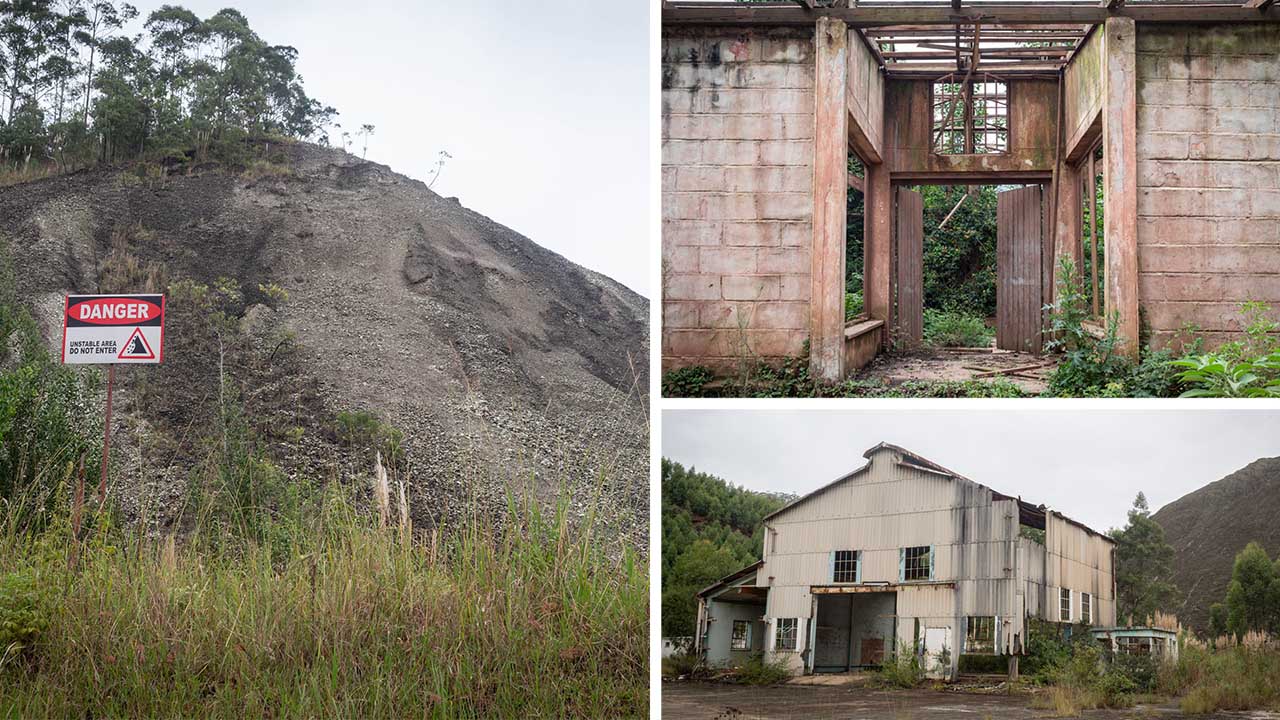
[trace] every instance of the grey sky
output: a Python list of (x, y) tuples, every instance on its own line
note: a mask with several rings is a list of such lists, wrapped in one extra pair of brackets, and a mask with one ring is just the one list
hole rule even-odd
[[(206, 18), (228, 5), (242, 10), (253, 29), (269, 43), (296, 46), (308, 94), (340, 110), (339, 122), (354, 134), (362, 123), (376, 125), (367, 157), (425, 182), (441, 148), (452, 154), (433, 190), (510, 227), (577, 263), (610, 276), (647, 296), (649, 289), (648, 47), (650, 2), (643, 0), (598, 3), (512, 2), (501, 0), (397, 0), (286, 2), (279, 0), (168, 0)], [(142, 19), (164, 2), (134, 2)]]
[(862, 452), (881, 441), (899, 445), (996, 490), (1049, 506), (1100, 531), (1123, 525), (1136, 493), (1145, 492), (1153, 510), (1263, 457), (1280, 456), (1280, 411), (995, 411), (972, 409), (887, 411), (883, 410), (732, 411), (668, 410), (662, 416), (662, 455), (749, 489), (805, 494), (863, 464)]

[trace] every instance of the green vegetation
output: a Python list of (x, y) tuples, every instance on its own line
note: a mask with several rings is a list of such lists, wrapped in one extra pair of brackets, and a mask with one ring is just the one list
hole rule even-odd
[(1111, 529), (1109, 536), (1116, 542), (1115, 561), (1115, 574), (1117, 589), (1117, 618), (1121, 623), (1147, 624), (1160, 613), (1172, 611), (1179, 598), (1177, 589), (1170, 580), (1173, 569), (1174, 550), (1165, 540), (1163, 528), (1151, 518), (1148, 504), (1144, 494), (1140, 492), (1128, 514), (1128, 523), (1123, 529)]
[(885, 686), (910, 689), (918, 686), (925, 680), (925, 669), (921, 666), (920, 658), (913, 650), (912, 646), (908, 645), (904, 642), (899, 641), (897, 651), (886, 658), (879, 671), (881, 683)]
[(1179, 378), (1192, 387), (1182, 397), (1280, 397), (1280, 323), (1268, 319), (1269, 305), (1259, 302), (1247, 302), (1241, 304), (1241, 313), (1246, 321), (1244, 339), (1221, 344), (1213, 353), (1198, 354), (1194, 352), (1171, 363), (1174, 367), (1183, 368)]
[[(182, 6), (164, 5), (145, 18), (145, 33), (130, 37), (124, 27), (139, 15), (133, 6), (115, 0), (30, 0), (0, 4), (0, 127), (0, 184), (9, 184), (103, 162), (149, 161), (171, 174), (212, 160), (243, 166), (251, 162), (248, 145), (259, 142), (265, 147), (289, 138), (327, 142), (337, 112), (307, 95), (296, 69), (297, 49), (268, 43), (251, 29), (247, 18), (235, 8), (226, 8), (203, 20)], [(266, 161), (251, 166), (254, 176), (288, 174), (285, 170)], [(350, 135), (342, 132), (343, 147), (350, 145)]]
[(664, 458), (662, 465), (662, 573), (663, 637), (691, 636), (694, 632), (696, 605), (694, 596), (697, 591), (760, 559), (762, 548), (762, 519), (779, 508), (790, 498), (738, 488), (717, 477), (696, 471)]
[[(592, 523), (573, 520), (563, 498), (551, 514), (510, 500), (502, 517), (472, 517), (456, 527), (414, 531), (397, 458), (400, 433), (367, 412), (344, 413), (333, 420), (335, 441), (327, 445), (329, 474), (317, 478), (281, 469), (279, 448), (300, 438), (289, 418), (310, 402), (304, 392), (285, 392), (287, 413), (259, 392), (290, 357), (288, 337), (270, 342), (277, 365), (263, 368), (242, 335), (245, 295), (233, 282), (168, 284), (169, 347), (202, 350), (174, 353), (133, 390), (156, 414), (180, 417), (191, 429), (178, 440), (153, 427), (147, 443), (190, 468), (187, 494), (160, 530), (146, 520), (164, 500), (140, 495), (140, 521), (125, 526), (116, 503), (122, 474), (116, 467), (105, 500), (84, 485), (96, 466), (98, 428), (76, 423), (98, 407), (90, 385), (49, 358), (30, 318), (9, 293), (0, 298), (1, 347), (0, 522), (0, 717), (309, 717), (648, 716), (648, 575), (645, 562), (628, 551), (614, 556), (594, 539)], [(116, 255), (112, 272), (146, 271)], [(385, 458), (384, 470), (369, 478), (367, 457)]]
[(925, 344), (936, 347), (985, 347), (990, 345), (994, 338), (994, 333), (980, 317), (953, 312), (925, 309), (923, 321), (923, 337)]
[(1030, 396), (1017, 385), (1007, 379), (950, 381), (910, 381), (897, 384), (889, 384), (876, 380), (853, 379), (831, 384), (817, 382), (810, 376), (807, 356), (786, 360), (777, 368), (758, 362), (751, 371), (738, 378), (717, 380), (710, 369), (700, 366), (691, 366), (667, 372), (663, 378), (663, 394), (667, 397), (808, 397), (927, 398), (960, 397), (995, 398), (1023, 397)]
[(9, 533), (0, 540), (0, 714), (12, 717), (134, 717), (355, 716), (647, 716), (647, 583), (644, 565), (631, 557), (611, 561), (569, 533), (564, 511), (545, 519), (534, 509), (514, 509), (501, 539), (478, 524), (426, 546), (409, 543), (398, 533), (381, 530), (336, 487), (329, 488), (314, 515), (296, 517), (297, 529), (281, 555), (250, 540), (212, 546), (203, 532), (188, 542), (146, 537), (105, 527), (77, 540), (62, 508), (55, 527), (39, 535)]

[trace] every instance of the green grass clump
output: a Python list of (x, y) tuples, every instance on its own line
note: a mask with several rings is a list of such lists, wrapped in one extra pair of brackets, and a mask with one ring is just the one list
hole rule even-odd
[(926, 309), (924, 313), (923, 326), (923, 338), (926, 344), (935, 347), (988, 347), (994, 338), (994, 333), (981, 317), (954, 312)]
[(554, 516), (514, 508), (499, 532), (477, 522), (446, 538), (436, 534), (414, 543), (353, 509), (354, 502), (331, 489), (303, 533), (291, 533), (286, 553), (254, 543), (207, 542), (198, 532), (187, 540), (154, 540), (113, 530), (101, 521), (78, 543), (65, 520), (40, 534), (0, 534), (0, 617), (28, 618), (0, 666), (0, 717), (610, 717), (648, 715), (647, 634), (647, 571), (633, 555), (611, 558), (589, 539), (571, 531), (563, 506)]
[(753, 656), (736, 669), (736, 677), (740, 683), (752, 685), (776, 685), (786, 681), (792, 677), (792, 673), (784, 661), (778, 660), (766, 660), (761, 653)]

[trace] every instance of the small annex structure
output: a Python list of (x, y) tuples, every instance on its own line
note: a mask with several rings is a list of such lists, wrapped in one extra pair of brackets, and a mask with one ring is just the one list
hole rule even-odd
[(1113, 540), (1050, 509), (997, 492), (900, 447), (882, 443), (865, 452), (867, 464), (765, 517), (762, 559), (699, 592), (695, 648), (713, 666), (738, 665), (757, 653), (786, 664), (795, 673), (837, 672), (876, 667), (898, 652), (914, 652), (931, 678), (954, 679), (965, 655), (1009, 656), (1010, 674), (1017, 674), (1017, 657), (1025, 653), (1029, 619), (1103, 627), (1116, 625)]
[[(1141, 340), (1163, 347), (1190, 324), (1212, 345), (1240, 336), (1239, 303), (1254, 300), (1280, 305), (1280, 11), (1270, 0), (803, 0), (745, 3), (664, 1), (662, 29), (663, 369), (698, 364), (724, 370), (747, 360), (779, 361), (808, 351), (813, 377), (836, 382), (889, 346), (908, 347), (921, 341), (923, 302), (921, 185), (1018, 185), (999, 194), (997, 226), (997, 345), (1005, 349), (1041, 351), (1046, 305), (1054, 301), (1057, 259), (1070, 257), (1090, 295), (1095, 323), (1114, 326), (1125, 352), (1136, 356)], [(863, 258), (846, 259), (847, 194), (864, 193)], [(845, 318), (846, 262), (861, 262), (865, 313)]]

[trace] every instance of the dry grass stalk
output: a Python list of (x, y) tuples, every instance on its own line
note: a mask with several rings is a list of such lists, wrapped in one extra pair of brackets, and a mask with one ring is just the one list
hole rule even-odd
[(82, 523), (84, 500), (84, 455), (80, 456), (77, 472), (77, 483), (75, 495), (73, 501), (71, 521), (73, 546), (68, 561), (69, 570), (74, 571), (78, 563), (79, 551), (79, 540)]
[(381, 460), (380, 450), (375, 457), (375, 470), (373, 486), (373, 492), (379, 513), (379, 527), (384, 530), (387, 526), (390, 518), (390, 507), (389, 486), (387, 472)]
[(1176, 614), (1162, 612), (1156, 611), (1151, 621), (1151, 626), (1155, 628), (1163, 629), (1177, 632), (1181, 632), (1181, 626)]
[(401, 478), (398, 482), (398, 494), (399, 528), (402, 542), (408, 543), (412, 536), (412, 528), (406, 491), (406, 487), (404, 482)]

